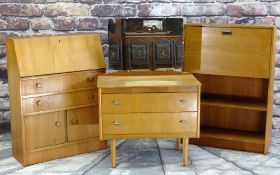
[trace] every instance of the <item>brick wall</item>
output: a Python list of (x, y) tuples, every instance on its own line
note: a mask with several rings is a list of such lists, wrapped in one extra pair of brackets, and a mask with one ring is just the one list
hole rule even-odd
[(0, 123), (9, 123), (9, 117), (8, 90), (6, 68), (5, 37), (15, 35), (54, 34), (68, 32), (80, 32), (89, 31), (101, 33), (104, 51), (106, 55), (108, 51), (107, 38), (107, 22), (110, 17), (157, 17), (164, 16), (183, 17), (185, 22), (196, 23), (214, 23), (263, 24), (274, 24), (278, 26), (277, 52), (276, 63), (274, 112), (273, 125), (273, 129), (280, 129), (280, 4), (279, 0), (126, 0), (34, 0), (0, 0)]

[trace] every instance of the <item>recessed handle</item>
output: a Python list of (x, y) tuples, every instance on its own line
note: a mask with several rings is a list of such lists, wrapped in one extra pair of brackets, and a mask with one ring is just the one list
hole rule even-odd
[(36, 83), (36, 88), (42, 88), (42, 83)]
[(118, 121), (113, 121), (112, 124), (116, 125), (120, 125), (120, 122)]
[(61, 127), (62, 126), (60, 121), (56, 121), (55, 124), (56, 127)]
[(87, 82), (94, 82), (95, 80), (95, 78), (93, 77), (87, 77)]
[(40, 99), (36, 101), (36, 103), (39, 107), (40, 106), (42, 105), (42, 101)]
[(112, 103), (114, 105), (120, 105), (120, 102), (117, 100), (113, 100)]
[(222, 35), (232, 35), (232, 31), (230, 30), (224, 30), (226, 31), (222, 31)]
[(78, 124), (78, 119), (76, 117), (71, 120), (71, 124), (76, 125)]
[(186, 103), (188, 101), (185, 99), (180, 99), (179, 101), (182, 103)]
[(180, 120), (179, 123), (186, 124), (188, 122), (185, 120)]

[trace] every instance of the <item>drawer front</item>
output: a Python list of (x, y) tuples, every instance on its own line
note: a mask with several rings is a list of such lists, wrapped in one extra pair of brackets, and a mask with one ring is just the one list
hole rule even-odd
[(98, 107), (96, 106), (94, 107), (89, 107), (76, 109), (67, 111), (67, 125), (68, 141), (76, 141), (89, 138), (98, 137), (99, 133), (99, 129), (98, 122), (99, 124), (98, 113)]
[(120, 113), (141, 112), (176, 112), (193, 111), (197, 111), (197, 93), (141, 93), (139, 94), (102, 94), (102, 113)]
[(31, 116), (26, 117), (24, 118), (25, 126), (26, 148), (27, 150), (31, 150), (64, 143), (66, 142), (66, 133), (65, 117), (64, 112), (53, 112), (55, 113), (50, 113)]
[(84, 88), (92, 88), (96, 87), (97, 80), (97, 76), (102, 73), (102, 71), (96, 72), (98, 71), (86, 71), (88, 72), (84, 72), (70, 73), (58, 75), (54, 75), (47, 77), (46, 76), (42, 77), (35, 78), (22, 80), (21, 83), (21, 88), (23, 96), (27, 95), (31, 95), (44, 93), (48, 93), (62, 91), (72, 90)]
[(271, 57), (270, 52), (271, 54), (272, 30), (270, 29), (236, 28), (226, 28), (204, 27), (202, 30), (202, 41), (201, 56), (200, 69), (202, 72), (223, 75), (254, 77), (268, 78), (269, 72), (270, 63), (269, 61)]
[(102, 124), (103, 134), (122, 134), (126, 135), (133, 134), (163, 134), (190, 133), (195, 133), (197, 129), (197, 112), (185, 112), (181, 113), (141, 113), (119, 114), (102, 114)]
[(97, 90), (88, 90), (84, 91), (81, 91), (69, 93), (52, 95), (43, 96), (23, 99), (23, 110), (24, 114), (43, 111), (52, 110), (63, 108), (66, 108), (76, 106), (97, 104), (98, 102)]

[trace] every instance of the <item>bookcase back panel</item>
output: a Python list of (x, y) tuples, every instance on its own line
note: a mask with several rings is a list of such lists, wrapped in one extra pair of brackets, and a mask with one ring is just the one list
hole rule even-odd
[[(267, 78), (269, 77), (270, 62), (269, 62), (271, 55), (272, 30), (264, 28), (242, 28), (212, 27), (195, 27), (189, 27), (193, 29), (185, 28), (192, 31), (186, 32), (187, 43), (186, 44), (186, 64), (187, 71), (221, 75), (238, 76), (250, 77)], [(200, 32), (201, 34), (201, 38), (196, 37)], [(201, 41), (201, 45), (197, 44)]]
[(201, 112), (201, 126), (230, 129), (245, 131), (250, 131), (260, 133), (264, 133), (266, 116), (266, 112), (260, 111), (254, 111), (243, 109), (230, 108), (216, 107), (204, 105), (202, 105)]

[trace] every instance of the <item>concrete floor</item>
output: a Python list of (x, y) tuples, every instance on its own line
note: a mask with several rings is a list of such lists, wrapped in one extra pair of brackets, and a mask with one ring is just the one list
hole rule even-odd
[(175, 148), (175, 139), (153, 139), (131, 140), (122, 140), (118, 142), (117, 153), (117, 168), (111, 169), (110, 150), (105, 150), (79, 155), (61, 159), (38, 164), (26, 167), (22, 167), (11, 155), (11, 140), (9, 132), (0, 134), (0, 174), (15, 175), (56, 175), (54, 174), (64, 175), (150, 175), (224, 175), (280, 175), (280, 131), (274, 131), (271, 147), (267, 155), (245, 152), (205, 147), (201, 147), (194, 145), (189, 145), (189, 166), (185, 168), (182, 164), (182, 150), (178, 151)]

